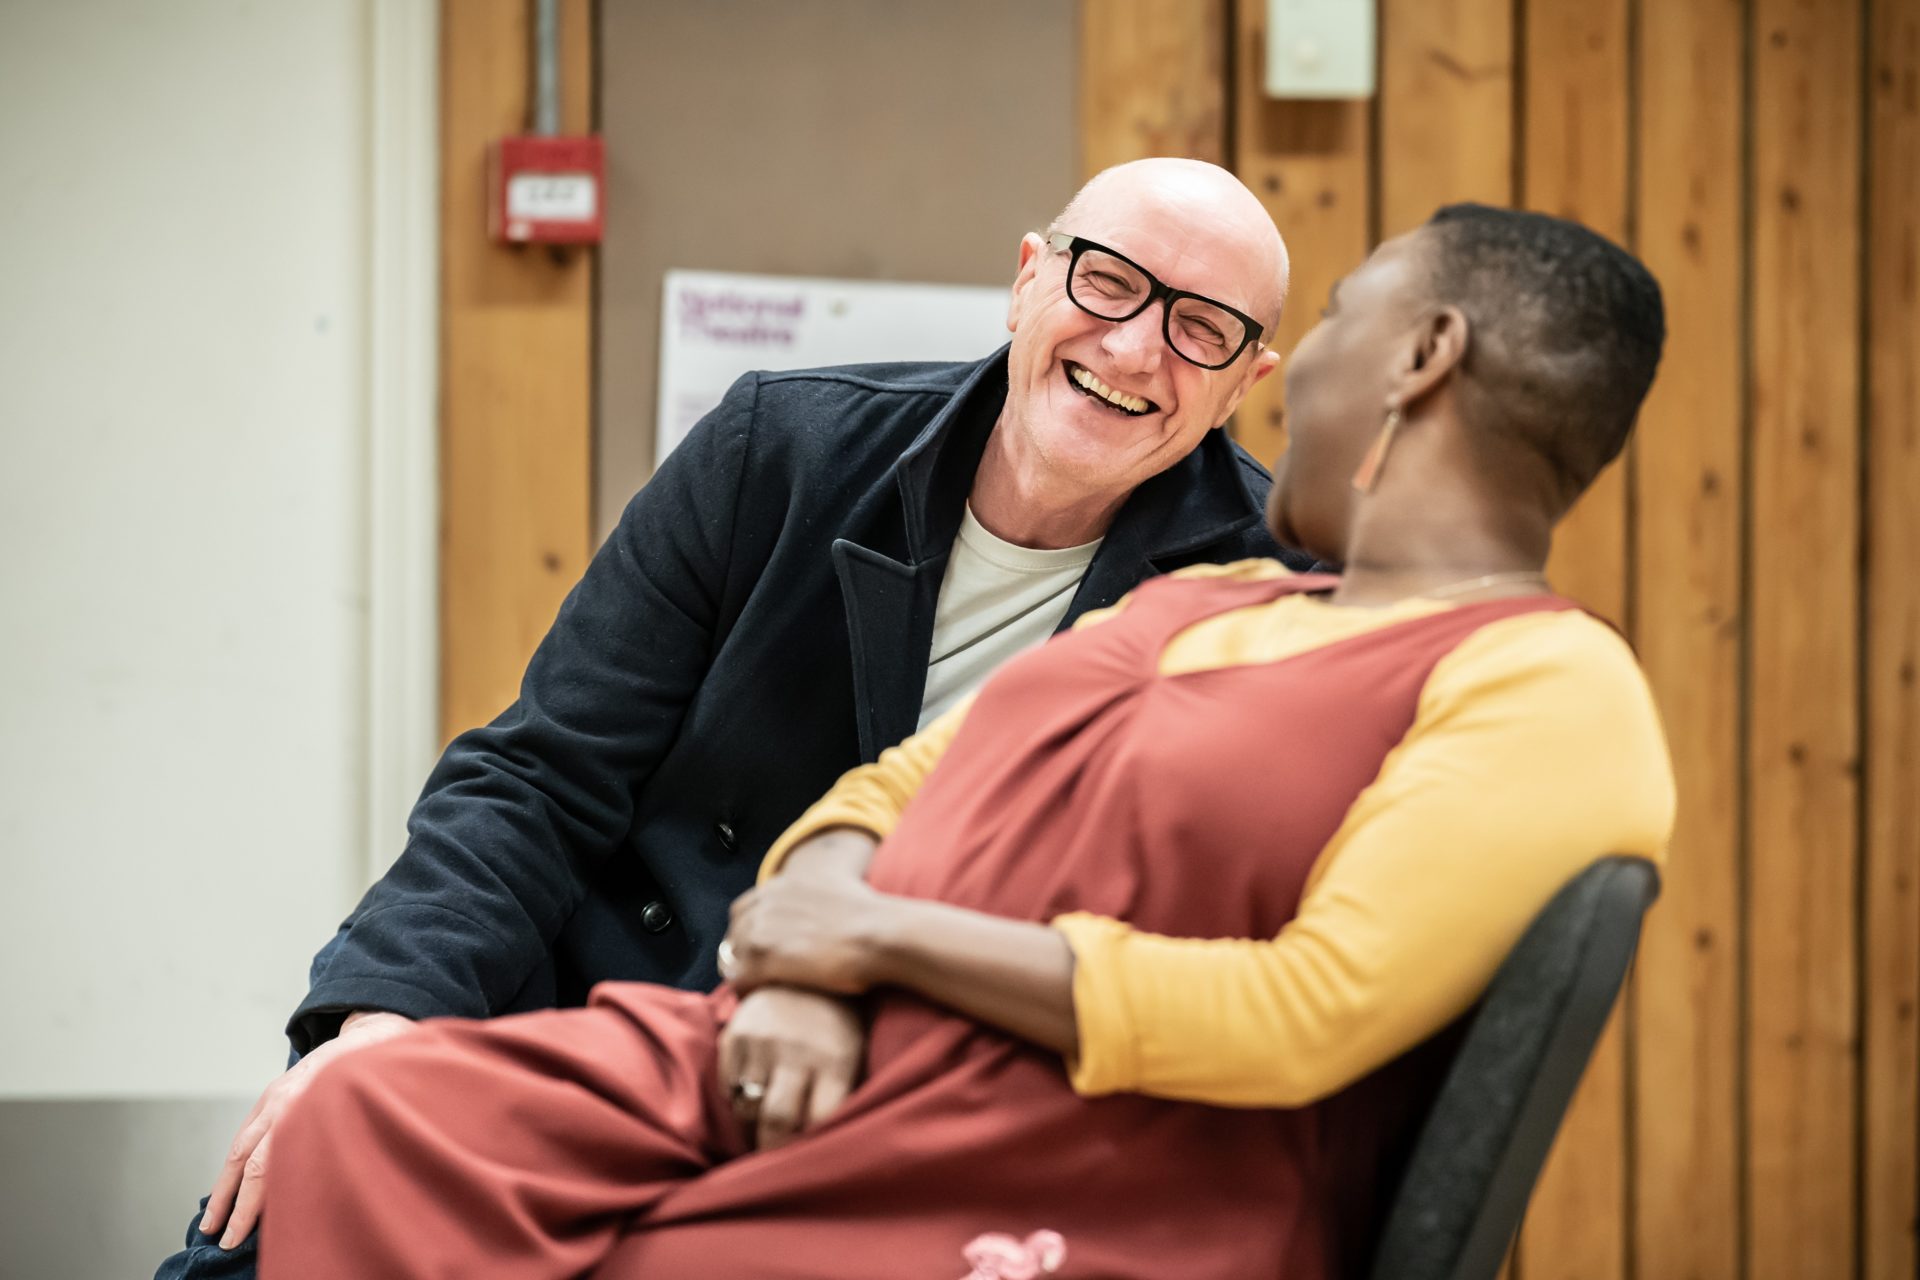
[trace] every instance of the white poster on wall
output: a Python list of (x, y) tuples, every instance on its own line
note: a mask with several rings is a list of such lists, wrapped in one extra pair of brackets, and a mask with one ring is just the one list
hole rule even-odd
[(838, 364), (899, 360), (976, 360), (1005, 343), (1008, 288), (837, 280), (675, 270), (666, 274), (663, 300), (661, 359), (656, 424), (656, 466), (741, 375), (752, 370), (786, 370)]

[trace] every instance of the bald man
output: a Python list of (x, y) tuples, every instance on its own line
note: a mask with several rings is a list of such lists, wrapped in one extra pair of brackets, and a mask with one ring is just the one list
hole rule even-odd
[[(536, 651), (512, 707), (449, 745), (410, 818), (408, 846), (315, 960), (310, 991), (288, 1023), (298, 1063), (268, 1088), (243, 1127), (183, 1251), (161, 1267), (160, 1278), (250, 1275), (276, 1119), (327, 1063), (433, 1016), (479, 1017), (583, 1002), (594, 983), (617, 978), (708, 990), (730, 902), (747, 889), (770, 842), (839, 776), (939, 716), (1002, 662), (1155, 574), (1198, 563), (1280, 555), (1261, 518), (1269, 477), (1218, 428), (1281, 357), (1269, 346), (1287, 289), (1287, 252), (1265, 208), (1231, 173), (1198, 161), (1158, 158), (1111, 168), (1087, 183), (1047, 231), (1022, 237), (1008, 311), (1009, 345), (976, 363), (857, 366), (743, 377), (632, 501)], [(731, 1059), (799, 1084), (772, 1096), (736, 1096), (748, 1143), (774, 1147), (833, 1112), (857, 1074), (864, 1032), (852, 1007), (817, 994), (768, 989), (745, 1000), (727, 1030)]]

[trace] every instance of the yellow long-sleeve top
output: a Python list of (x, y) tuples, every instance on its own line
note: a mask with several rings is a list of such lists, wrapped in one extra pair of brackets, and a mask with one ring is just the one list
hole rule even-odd
[[(1084, 1096), (1124, 1091), (1224, 1105), (1301, 1106), (1351, 1083), (1446, 1026), (1476, 999), (1528, 923), (1564, 883), (1593, 860), (1613, 853), (1663, 859), (1675, 803), (1671, 766), (1650, 691), (1624, 640), (1582, 612), (1523, 613), (1479, 627), (1437, 664), (1421, 690), (1415, 720), (1314, 862), (1296, 916), (1273, 939), (1173, 938), (1137, 931), (1122, 921), (1079, 912), (1054, 918), (1075, 955), (1073, 994), (1080, 1048), (1069, 1078)], [(1417, 598), (1378, 608), (1346, 607), (1296, 593), (1204, 620), (1175, 635), (1160, 653), (1162, 675), (1273, 662), (1453, 606)], [(845, 776), (773, 845), (760, 876), (772, 876), (796, 844), (830, 827), (856, 827), (884, 839), (953, 740), (973, 703), (969, 699), (916, 735)], [(1179, 576), (1276, 577), (1288, 572), (1271, 560), (1185, 570)], [(1096, 626), (1128, 605), (1124, 601), (1077, 624)]]

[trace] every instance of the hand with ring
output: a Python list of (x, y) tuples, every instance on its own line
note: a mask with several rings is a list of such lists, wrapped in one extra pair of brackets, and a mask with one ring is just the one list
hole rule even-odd
[(744, 996), (720, 1038), (718, 1060), (719, 1078), (749, 1144), (762, 1150), (776, 1148), (824, 1120), (837, 1109), (854, 1086), (863, 1058), (866, 1034), (860, 1013), (846, 1000), (792, 988), (769, 985)]

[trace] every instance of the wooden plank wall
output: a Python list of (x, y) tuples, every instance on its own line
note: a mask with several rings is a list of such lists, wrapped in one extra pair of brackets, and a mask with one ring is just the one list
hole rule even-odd
[(1873, 1280), (1895, 1280), (1917, 1274), (1914, 1222), (1920, 1187), (1911, 1137), (1920, 1129), (1920, 1109), (1911, 1083), (1920, 1071), (1916, 1010), (1920, 1005), (1920, 731), (1920, 495), (1920, 1), (1869, 0), (1866, 190), (1866, 504), (1865, 715), (1864, 1056), (1862, 1114), (1863, 1274)]
[[(1630, 454), (1599, 483), (1564, 529), (1551, 567), (1558, 585), (1629, 630), (1665, 713), (1683, 800), (1671, 863), (1629, 993), (1597, 1055), (1534, 1201), (1510, 1270), (1521, 1279), (1912, 1278), (1920, 1179), (1920, 440), (1920, 0), (1380, 0), (1380, 91), (1370, 103), (1276, 103), (1261, 94), (1264, 0), (1082, 0), (1083, 170), (1164, 150), (1163, 139), (1186, 136), (1185, 153), (1226, 157), (1268, 205), (1292, 248), (1295, 286), (1279, 339), (1288, 345), (1313, 323), (1328, 284), (1380, 239), (1412, 227), (1447, 200), (1510, 202), (1578, 218), (1636, 249), (1664, 282), (1671, 333), (1665, 362)], [(1285, 442), (1280, 378), (1242, 410), (1235, 431), (1262, 457)]]
[[(1373, 244), (1456, 198), (1518, 203), (1580, 218), (1636, 248), (1664, 283), (1672, 337), (1632, 454), (1603, 480), (1566, 528), (1551, 567), (1561, 586), (1630, 631), (1661, 698), (1683, 796), (1676, 846), (1628, 999), (1599, 1051), (1535, 1201), (1512, 1268), (1521, 1280), (1818, 1277), (1906, 1280), (1916, 1274), (1916, 1148), (1920, 1146), (1920, 278), (1920, 0), (1380, 0), (1380, 93), (1369, 103), (1272, 103), (1259, 90), (1266, 5), (1259, 0), (1081, 0), (1082, 172), (1139, 155), (1177, 151), (1233, 164), (1273, 212), (1293, 251), (1294, 290), (1278, 341), (1288, 346), (1312, 323), (1329, 284)], [(463, 0), (443, 7), (443, 725), (449, 734), (496, 713), (589, 551), (591, 260), (493, 248), (481, 236), (483, 144), (524, 125), (527, 6), (520, 0)], [(587, 128), (591, 68), (588, 0), (563, 6), (568, 128)], [(1285, 441), (1280, 379), (1269, 379), (1235, 428), (1257, 455), (1273, 456)]]
[(1750, 1276), (1782, 1279), (1850, 1271), (1855, 1224), (1858, 1011), (1857, 892), (1859, 402), (1861, 38), (1859, 0), (1824, 0), (1818, 8), (1790, 0), (1755, 0), (1751, 97), (1749, 403), (1750, 524), (1748, 798), (1746, 1193), (1753, 1208), (1745, 1248)]
[[(1078, 68), (1081, 176), (1086, 178), (1114, 164), (1145, 155), (1181, 155), (1224, 164), (1227, 104), (1221, 92), (1227, 48), (1227, 0), (1126, 0), (1121, 4), (1091, 4), (1081, 6)], [(1154, 85), (1153, 93), (1138, 92), (1141, 84)]]
[[(521, 671), (590, 554), (592, 256), (496, 246), (485, 238), (485, 149), (490, 140), (528, 131), (531, 6), (524, 0), (462, 0), (442, 4), (441, 726), (444, 738), (491, 719), (516, 696)], [(592, 9), (588, 0), (565, 0), (561, 7), (563, 132), (590, 130)]]
[[(1515, 202), (1580, 221), (1617, 240), (1628, 239), (1630, 188), (1626, 86), (1629, 54), (1628, 0), (1596, 0), (1575, 6), (1560, 0), (1529, 0), (1517, 11), (1523, 40), (1515, 40), (1518, 147)], [(1614, 1011), (1546, 1167), (1519, 1243), (1517, 1270), (1527, 1280), (1622, 1276), (1627, 1248), (1627, 1073), (1625, 1031), (1631, 1001)], [(1632, 454), (1604, 472), (1559, 529), (1548, 571), (1559, 588), (1631, 633), (1627, 531), (1627, 493)]]
[[(1663, 284), (1671, 328), (1664, 360), (1634, 443), (1635, 523), (1639, 549), (1632, 566), (1637, 648), (1660, 697), (1682, 800), (1661, 900), (1645, 932), (1633, 997), (1633, 1080), (1659, 1085), (1636, 1090), (1626, 1139), (1633, 1146), (1633, 1257), (1640, 1277), (1737, 1277), (1742, 1243), (1742, 1073), (1744, 772), (1738, 767), (1743, 719), (1745, 454), (1745, 281), (1742, 85), (1746, 31), (1738, 5), (1644, 4), (1638, 14), (1634, 151), (1638, 174), (1634, 205), (1636, 247)], [(1658, 174), (1685, 175), (1682, 181), (1650, 181)]]

